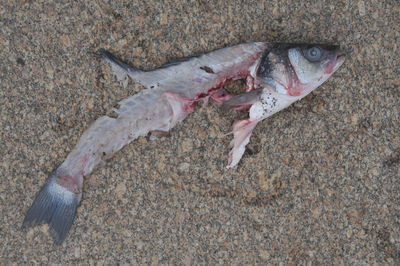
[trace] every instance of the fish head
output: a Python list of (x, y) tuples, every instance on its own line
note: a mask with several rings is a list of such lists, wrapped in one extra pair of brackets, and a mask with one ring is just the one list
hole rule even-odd
[(343, 63), (345, 58), (338, 46), (317, 44), (313, 45), (307, 44), (275, 44), (266, 50), (259, 63), (256, 75), (256, 79), (261, 86), (264, 83), (275, 88), (276, 92), (280, 94), (297, 97), (303, 97), (316, 88), (329, 78)]

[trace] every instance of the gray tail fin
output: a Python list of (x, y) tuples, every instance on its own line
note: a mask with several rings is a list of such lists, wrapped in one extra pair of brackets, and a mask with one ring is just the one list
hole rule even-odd
[(111, 65), (112, 69), (118, 80), (125, 87), (126, 87), (128, 82), (128, 76), (129, 76), (133, 79), (137, 79), (137, 76), (143, 72), (132, 67), (126, 63), (120, 60), (112, 54), (104, 49), (100, 49), (99, 52), (102, 58), (106, 61)]
[(49, 224), (50, 230), (56, 244), (62, 243), (71, 227), (75, 216), (77, 207), (80, 201), (81, 195), (72, 192), (63, 187), (58, 183), (54, 174), (51, 174), (37, 195), (32, 205), (27, 212), (21, 228), (25, 228), (45, 223)]

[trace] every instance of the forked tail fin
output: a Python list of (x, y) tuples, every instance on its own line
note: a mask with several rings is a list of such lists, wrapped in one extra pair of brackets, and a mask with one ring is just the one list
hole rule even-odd
[(41, 224), (48, 224), (55, 243), (58, 244), (62, 243), (71, 227), (75, 216), (77, 207), (80, 201), (81, 195), (70, 191), (59, 184), (54, 173), (49, 176), (49, 177), (37, 195), (32, 205), (27, 212), (22, 227), (25, 228)]

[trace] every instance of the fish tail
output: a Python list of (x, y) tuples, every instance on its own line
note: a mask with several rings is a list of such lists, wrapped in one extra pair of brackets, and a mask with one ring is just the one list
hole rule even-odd
[(48, 224), (55, 243), (58, 244), (62, 243), (69, 231), (73, 222), (76, 212), (76, 210), (81, 198), (81, 193), (74, 193), (59, 184), (54, 173), (53, 172), (47, 180), (37, 195), (34, 201), (26, 214), (22, 227), (25, 228), (46, 223)]
[(138, 80), (138, 76), (143, 72), (139, 70), (134, 68), (126, 63), (120, 60), (115, 56), (109, 52), (104, 49), (100, 49), (99, 52), (102, 58), (110, 64), (114, 73), (117, 77), (118, 81), (125, 87), (127, 86), (128, 82), (128, 76), (130, 77), (134, 80)]

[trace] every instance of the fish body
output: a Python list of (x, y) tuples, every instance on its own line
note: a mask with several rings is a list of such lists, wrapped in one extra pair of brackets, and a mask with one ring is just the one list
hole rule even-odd
[[(118, 80), (126, 87), (130, 77), (147, 88), (119, 102), (113, 116), (103, 116), (96, 120), (84, 133), (75, 147), (69, 154), (63, 163), (51, 173), (27, 213), (23, 223), (24, 227), (44, 223), (49, 224), (55, 243), (61, 243), (65, 238), (73, 222), (77, 207), (81, 199), (84, 178), (121, 148), (140, 136), (144, 136), (152, 132), (167, 132), (194, 110), (196, 102), (205, 101), (211, 98), (220, 103), (226, 108), (249, 109), (249, 118), (235, 123), (233, 129), (232, 149), (229, 155), (228, 168), (236, 167), (243, 154), (252, 132), (257, 123), (279, 111), (305, 96), (320, 85), (336, 71), (343, 62), (344, 58), (336, 46), (295, 44), (274, 44), (262, 42), (240, 44), (173, 62), (151, 71), (140, 71), (121, 61), (105, 50), (100, 51), (102, 56), (110, 65)], [(246, 92), (238, 95), (231, 95), (222, 88), (225, 83), (238, 79), (246, 79)]]

